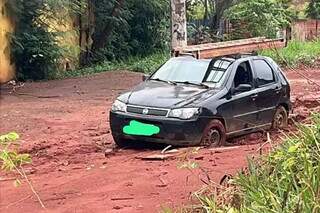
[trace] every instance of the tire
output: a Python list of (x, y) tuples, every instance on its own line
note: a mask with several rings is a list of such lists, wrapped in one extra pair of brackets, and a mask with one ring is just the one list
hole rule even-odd
[(200, 145), (202, 146), (209, 147), (215, 147), (224, 146), (226, 143), (226, 130), (224, 125), (218, 120), (213, 120), (208, 124), (203, 133), (203, 134)]
[(288, 113), (286, 109), (282, 106), (281, 106), (277, 107), (277, 108), (273, 118), (272, 125), (272, 129), (276, 130), (277, 129), (283, 129), (288, 127)]
[(113, 136), (114, 141), (118, 148), (123, 148), (128, 146), (127, 140), (124, 139), (116, 136)]

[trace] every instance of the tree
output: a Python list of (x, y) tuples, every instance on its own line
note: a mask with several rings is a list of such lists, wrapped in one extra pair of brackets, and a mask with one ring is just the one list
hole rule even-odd
[(92, 2), (94, 13), (94, 22), (92, 25), (94, 33), (92, 38), (93, 42), (90, 62), (94, 63), (109, 60), (119, 60), (124, 59), (132, 55), (145, 55), (165, 47), (168, 43), (169, 39), (169, 28), (170, 18), (169, 1), (165, 0), (97, 0), (92, 0)]
[(218, 29), (220, 24), (220, 22), (223, 17), (225, 11), (232, 6), (235, 1), (233, 0), (212, 0), (214, 5), (215, 11), (215, 13), (212, 20), (212, 25), (214, 29)]
[[(102, 28), (101, 32), (97, 30), (95, 34), (94, 33), (93, 47), (93, 51), (95, 51), (101, 48), (105, 47), (112, 33), (113, 29), (116, 25), (115, 22), (120, 19), (121, 12), (124, 6), (125, 1), (123, 0), (115, 0), (112, 7), (111, 14), (105, 14), (109, 17), (110, 17)], [(100, 8), (105, 8), (100, 4), (102, 3), (106, 3), (107, 5), (109, 1), (107, 2), (99, 0), (94, 1), (94, 2), (96, 14), (96, 18), (99, 19), (104, 19), (100, 16), (101, 14)], [(102, 12), (107, 12), (108, 10), (104, 11)]]
[(17, 74), (17, 78), (20, 80), (25, 80), (29, 79), (38, 80), (53, 78), (58, 68), (59, 62), (66, 52), (66, 50), (60, 46), (58, 39), (63, 37), (62, 33), (54, 27), (63, 24), (65, 20), (60, 17), (65, 17), (66, 15), (77, 11), (80, 7), (81, 1), (71, 0), (13, 0), (8, 2), (7, 6), (13, 17), (15, 17), (16, 27), (14, 32), (11, 36), (12, 56), (15, 62)]
[(16, 15), (16, 29), (12, 37), (12, 52), (16, 67), (18, 79), (33, 79), (35, 80), (48, 79), (57, 68), (57, 62), (61, 55), (54, 34), (48, 31), (49, 25), (48, 27), (47, 19), (44, 15), (45, 8), (45, 4), (36, 0), (17, 0), (11, 5)]
[(306, 12), (308, 17), (314, 19), (320, 19), (320, 0), (311, 0), (308, 5)]
[(267, 0), (242, 0), (236, 4), (226, 11), (225, 16), (231, 21), (234, 32), (233, 31), (232, 38), (235, 39), (260, 36), (272, 37), (276, 37), (277, 33), (281, 30), (289, 25), (291, 20), (291, 13), (288, 8), (288, 0), (281, 1)]

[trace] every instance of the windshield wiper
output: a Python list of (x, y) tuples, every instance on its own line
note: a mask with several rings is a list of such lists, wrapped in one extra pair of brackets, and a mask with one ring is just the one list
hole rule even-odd
[(207, 85), (202, 83), (198, 83), (187, 81), (183, 81), (185, 82), (175, 82), (178, 83), (190, 85), (200, 86), (206, 88), (211, 88)]
[(168, 83), (169, 84), (176, 85), (176, 82), (169, 81), (157, 78), (155, 79), (149, 79), (152, 80), (162, 82)]

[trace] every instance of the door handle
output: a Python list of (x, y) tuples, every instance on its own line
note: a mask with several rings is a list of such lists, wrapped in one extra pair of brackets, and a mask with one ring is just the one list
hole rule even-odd
[(281, 92), (281, 87), (277, 87), (273, 90), (278, 94)]

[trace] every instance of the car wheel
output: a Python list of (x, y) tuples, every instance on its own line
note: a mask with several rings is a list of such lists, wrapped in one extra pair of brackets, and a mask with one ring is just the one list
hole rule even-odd
[(202, 146), (211, 147), (216, 147), (225, 145), (226, 139), (226, 131), (224, 125), (218, 120), (212, 120), (205, 129), (203, 133), (201, 144)]
[(283, 106), (279, 106), (276, 110), (273, 120), (272, 125), (272, 129), (282, 129), (287, 127), (288, 125), (288, 114), (286, 110)]

